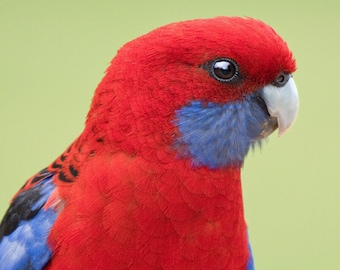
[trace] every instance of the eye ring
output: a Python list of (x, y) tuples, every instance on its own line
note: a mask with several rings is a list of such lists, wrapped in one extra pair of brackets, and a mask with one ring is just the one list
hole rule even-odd
[(227, 58), (218, 58), (212, 62), (211, 66), (209, 71), (211, 76), (215, 79), (220, 82), (230, 82), (232, 81), (238, 76), (239, 72), (239, 68), (237, 64), (234, 60)]
[(291, 77), (292, 76), (291, 74), (282, 72), (283, 73), (278, 74), (273, 83), (273, 85), (277, 86), (278, 87), (283, 87), (288, 81)]

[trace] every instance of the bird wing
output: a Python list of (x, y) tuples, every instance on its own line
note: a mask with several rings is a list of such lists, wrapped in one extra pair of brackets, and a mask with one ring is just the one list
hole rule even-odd
[(50, 259), (52, 254), (47, 242), (49, 232), (59, 213), (61, 208), (56, 205), (60, 206), (62, 202), (57, 195), (56, 188), (53, 182), (53, 178), (54, 174), (45, 169), (28, 180), (21, 190), (15, 195), (0, 225), (0, 270), (11, 269), (42, 269)]

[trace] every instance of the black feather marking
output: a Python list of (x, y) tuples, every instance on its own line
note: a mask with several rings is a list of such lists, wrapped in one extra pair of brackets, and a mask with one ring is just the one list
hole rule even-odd
[(59, 172), (58, 176), (59, 180), (64, 181), (62, 182), (70, 183), (74, 181), (70, 179), (61, 171), (62, 172)]
[(48, 168), (45, 168), (35, 175), (31, 181), (32, 184), (40, 181), (48, 177), (49, 176), (51, 176), (51, 173), (46, 169)]
[(39, 212), (43, 205), (38, 206), (34, 210), (32, 209), (41, 197), (41, 192), (42, 185), (37, 185), (27, 190), (25, 190), (18, 194), (14, 199), (6, 213), (0, 225), (0, 242), (3, 237), (12, 233), (18, 226), (21, 220), (29, 220), (36, 216), (38, 212)]
[(76, 169), (71, 165), (70, 164), (69, 169), (70, 173), (75, 177), (79, 176), (78, 175), (78, 170)]
[(63, 168), (62, 167), (62, 165), (55, 162), (53, 162), (52, 167), (52, 168), (57, 169)]

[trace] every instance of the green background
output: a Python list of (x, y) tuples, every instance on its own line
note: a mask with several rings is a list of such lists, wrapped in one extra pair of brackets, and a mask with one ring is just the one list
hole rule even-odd
[(249, 16), (261, 19), (273, 26), (288, 43), (297, 60), (298, 70), (294, 75), (299, 92), (301, 105), (298, 119), (289, 133), (281, 138), (277, 138), (277, 133), (271, 136), (262, 149), (258, 148), (248, 154), (242, 175), (246, 216), (257, 269), (309, 269), (340, 269), (340, 238), (339, 225), (340, 221), (339, 144), (340, 130), (339, 126), (340, 20), (340, 0), (308, 1), (259, 1), (182, 1), (10, 1), (0, 0), (0, 136), (1, 140), (0, 171), (0, 216), (4, 213), (10, 199), (27, 178), (53, 161), (75, 138), (81, 132), (94, 89), (101, 79), (105, 69), (118, 48), (128, 41), (157, 27), (175, 21), (221, 15)]

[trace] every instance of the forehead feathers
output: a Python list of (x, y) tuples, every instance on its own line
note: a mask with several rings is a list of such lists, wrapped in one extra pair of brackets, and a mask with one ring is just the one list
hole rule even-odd
[(186, 21), (171, 24), (158, 28), (143, 36), (126, 44), (119, 53), (122, 57), (138, 59), (139, 63), (150, 65), (162, 65), (174, 62), (197, 66), (201, 65), (210, 60), (220, 57), (227, 57), (236, 61), (245, 75), (256, 78), (263, 83), (273, 80), (278, 73), (283, 71), (289, 73), (295, 71), (295, 62), (291, 53), (286, 43), (272, 28), (261, 21), (250, 18), (230, 17), (217, 17), (217, 18)]

